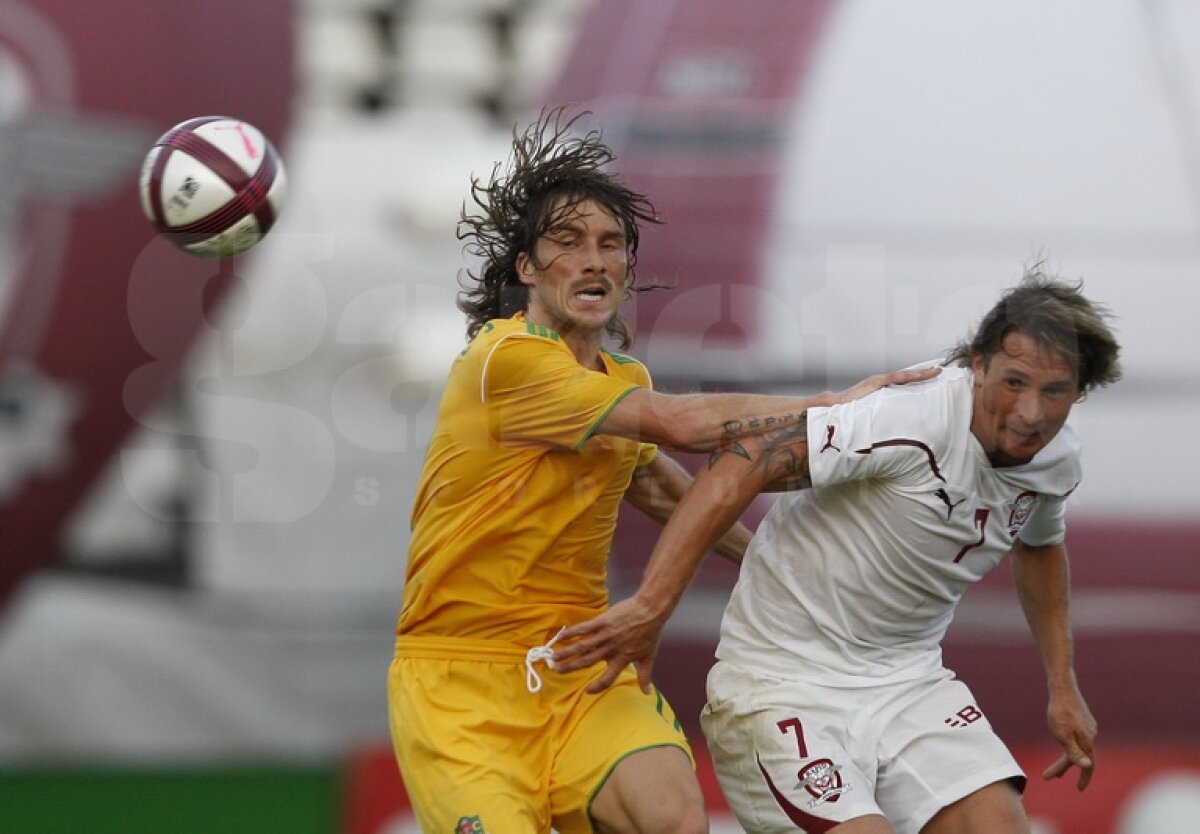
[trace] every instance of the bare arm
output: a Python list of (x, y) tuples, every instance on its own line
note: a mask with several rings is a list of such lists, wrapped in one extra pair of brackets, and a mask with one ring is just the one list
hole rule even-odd
[(1081, 768), (1076, 787), (1080, 790), (1086, 789), (1094, 770), (1094, 743), (1097, 731), (1097, 724), (1080, 692), (1074, 669), (1073, 642), (1069, 619), (1069, 564), (1065, 545), (1054, 545), (1035, 547), (1023, 544), (1018, 539), (1012, 551), (1012, 566), (1015, 584), (1024, 613), (1035, 639), (1046, 671), (1049, 692), (1048, 727), (1064, 749), (1063, 755), (1044, 772), (1044, 779), (1059, 778), (1073, 765)]
[(769, 488), (801, 488), (811, 485), (808, 475), (807, 417), (802, 413), (795, 422), (781, 429), (736, 441), (712, 457), (673, 512), (650, 558), (641, 585), (633, 596), (616, 604), (600, 616), (565, 629), (562, 640), (569, 642), (554, 655), (558, 670), (569, 671), (604, 661), (608, 664), (604, 673), (588, 687), (592, 693), (608, 687), (627, 664), (636, 663), (642, 689), (648, 690), (662, 629), (694, 575), (702, 558), (719, 536), (739, 518), (757, 494)]
[[(624, 498), (647, 515), (662, 524), (666, 524), (671, 514), (693, 480), (691, 474), (676, 461), (660, 451), (653, 463), (635, 470), (631, 484)], [(752, 533), (742, 522), (735, 522), (713, 547), (714, 551), (736, 565), (740, 565), (746, 549), (752, 537)]]
[(789, 397), (753, 394), (709, 394), (669, 395), (644, 388), (631, 392), (602, 421), (596, 432), (655, 443), (670, 449), (697, 452), (713, 451), (736, 437), (773, 431), (795, 425), (808, 408), (828, 406), (856, 399), (887, 385), (896, 385), (928, 379), (941, 372), (939, 367), (872, 375), (839, 394), (827, 392), (811, 397)]

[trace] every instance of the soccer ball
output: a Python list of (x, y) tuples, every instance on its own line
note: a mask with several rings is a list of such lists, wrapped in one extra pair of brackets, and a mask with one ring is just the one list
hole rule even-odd
[(220, 116), (206, 116), (183, 121), (162, 135), (150, 150), (142, 165), (139, 188), (143, 212), (160, 234), (185, 251), (203, 257), (227, 257), (240, 254), (258, 243), (276, 222), (286, 191), (285, 168), (274, 147), (257, 128), (241, 120)]

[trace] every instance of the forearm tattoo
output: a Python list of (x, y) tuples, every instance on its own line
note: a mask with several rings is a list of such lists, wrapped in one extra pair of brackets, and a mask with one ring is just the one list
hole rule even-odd
[(725, 438), (730, 439), (749, 434), (756, 434), (792, 424), (805, 419), (806, 412), (795, 413), (742, 420), (728, 420), (723, 425)]
[(803, 412), (792, 417), (792, 421), (776, 429), (761, 432), (752, 436), (732, 439), (713, 452), (708, 459), (708, 468), (713, 468), (722, 456), (732, 454), (751, 462), (751, 471), (762, 471), (765, 484), (775, 489), (801, 489), (811, 487), (808, 457), (807, 426), (807, 415)]

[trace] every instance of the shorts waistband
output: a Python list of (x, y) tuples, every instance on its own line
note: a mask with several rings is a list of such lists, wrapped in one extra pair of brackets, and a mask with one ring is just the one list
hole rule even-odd
[(481, 640), (445, 636), (401, 634), (397, 636), (394, 656), (404, 658), (427, 659), (458, 659), (492, 661), (509, 661), (524, 662), (529, 648), (501, 641)]

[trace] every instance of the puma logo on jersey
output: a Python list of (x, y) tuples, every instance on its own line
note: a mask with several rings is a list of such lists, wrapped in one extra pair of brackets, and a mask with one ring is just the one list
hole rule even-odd
[(938, 488), (934, 493), (935, 497), (939, 498), (947, 507), (947, 522), (951, 517), (954, 508), (965, 501), (965, 498), (953, 502), (947, 492), (944, 488)]
[(819, 454), (829, 449), (832, 449), (838, 452), (842, 452), (841, 448), (833, 443), (833, 439), (836, 431), (836, 426), (832, 425), (826, 425), (826, 440), (823, 446), (819, 450)]

